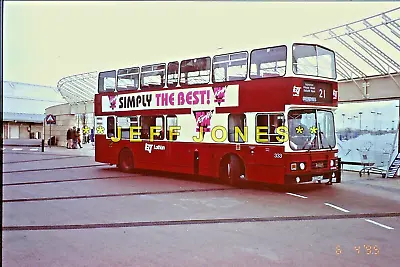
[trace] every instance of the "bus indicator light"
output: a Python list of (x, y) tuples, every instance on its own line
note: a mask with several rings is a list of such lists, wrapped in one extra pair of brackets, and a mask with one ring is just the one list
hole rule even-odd
[(295, 163), (291, 163), (291, 170), (294, 171), (297, 169), (297, 164)]

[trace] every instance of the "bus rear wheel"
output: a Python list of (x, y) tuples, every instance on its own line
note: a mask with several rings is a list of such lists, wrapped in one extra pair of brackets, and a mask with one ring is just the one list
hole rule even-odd
[(120, 154), (119, 155), (119, 159), (118, 168), (123, 172), (132, 172), (134, 168), (133, 156), (132, 152), (128, 149), (124, 148), (126, 149), (121, 150)]
[(230, 155), (226, 157), (221, 161), (220, 170), (220, 179), (225, 183), (236, 187), (241, 186), (243, 182), (242, 181), (240, 177), (245, 175), (244, 167), (243, 163), (240, 158), (235, 155)]

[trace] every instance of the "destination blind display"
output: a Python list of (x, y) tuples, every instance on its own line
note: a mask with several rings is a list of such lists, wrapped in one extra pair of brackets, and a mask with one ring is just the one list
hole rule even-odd
[(312, 82), (308, 81), (304, 81), (302, 90), (303, 92), (303, 102), (312, 103), (332, 103), (332, 87), (330, 84), (324, 83)]

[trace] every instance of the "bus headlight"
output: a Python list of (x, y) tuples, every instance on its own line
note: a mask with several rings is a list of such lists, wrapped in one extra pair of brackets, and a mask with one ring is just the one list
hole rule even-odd
[(305, 163), (301, 162), (299, 165), (299, 166), (301, 170), (305, 170), (305, 166), (306, 168)]
[(330, 165), (331, 167), (335, 166), (335, 160), (330, 159), (332, 160), (330, 160)]

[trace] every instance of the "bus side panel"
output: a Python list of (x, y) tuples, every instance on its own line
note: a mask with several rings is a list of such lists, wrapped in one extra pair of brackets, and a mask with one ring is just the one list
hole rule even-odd
[(170, 143), (168, 154), (168, 158), (164, 161), (168, 164), (167, 169), (172, 172), (177, 172), (187, 174), (195, 174), (195, 155), (198, 155), (198, 166), (199, 174), (203, 173), (203, 168), (204, 156), (206, 156), (206, 152), (204, 148), (205, 144), (180, 142), (175, 141)]
[(284, 184), (284, 176), (285, 170), (284, 166), (271, 165), (249, 164), (246, 167), (246, 175), (248, 179), (248, 180), (253, 181), (265, 183), (278, 184)]
[(240, 145), (240, 149), (237, 149), (235, 144), (208, 144), (206, 154), (209, 156), (202, 162), (208, 165), (204, 170), (203, 176), (210, 176), (215, 178), (219, 178), (220, 172), (219, 174), (221, 162), (224, 156), (231, 154), (237, 155), (243, 162), (246, 167), (252, 157), (249, 157), (249, 149), (247, 145)]
[(246, 174), (248, 180), (267, 183), (276, 183), (280, 184), (283, 183), (284, 179), (285, 168), (284, 163), (284, 147), (276, 145), (264, 146), (263, 144), (258, 146), (249, 146), (248, 148), (250, 151), (250, 158), (253, 158), (247, 161), (248, 174)]
[(220, 177), (219, 176), (219, 166), (220, 160), (222, 157), (222, 153), (217, 153), (220, 151), (227, 151), (228, 147), (220, 144), (205, 144), (201, 146), (200, 163), (200, 169), (199, 174), (204, 176), (208, 176), (216, 178)]
[(114, 150), (115, 152), (115, 148), (111, 146), (110, 148), (110, 144), (111, 140), (106, 139), (105, 135), (96, 135), (95, 138), (95, 161), (98, 162), (112, 164), (117, 164), (118, 159), (118, 155), (115, 155)]
[(284, 178), (285, 168), (283, 158), (283, 147), (279, 146), (256, 146), (240, 144), (241, 145), (223, 144), (220, 145), (216, 144), (207, 144), (207, 149), (202, 158), (203, 159), (207, 157), (202, 164), (207, 165), (201, 174), (206, 176), (219, 177), (219, 167), (223, 157), (228, 154), (233, 154), (239, 156), (245, 166), (246, 171), (245, 175), (247, 180), (269, 183), (275, 183), (284, 184)]
[(149, 140), (143, 140), (139, 142), (133, 142), (129, 145), (132, 149), (134, 155), (135, 167), (136, 168), (152, 170), (156, 170), (160, 171), (161, 170), (170, 171), (167, 163), (168, 155), (170, 148), (169, 142), (159, 141), (155, 141), (150, 142)]
[(165, 170), (173, 172), (177, 172), (187, 174), (196, 174), (204, 176), (208, 176), (218, 178), (219, 176), (219, 164), (223, 156), (229, 152), (235, 152), (231, 145), (219, 144), (196, 143), (174, 142), (170, 143), (168, 157), (164, 162)]

